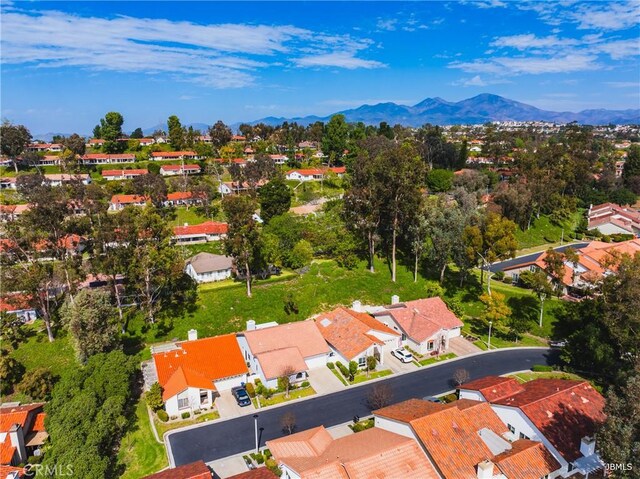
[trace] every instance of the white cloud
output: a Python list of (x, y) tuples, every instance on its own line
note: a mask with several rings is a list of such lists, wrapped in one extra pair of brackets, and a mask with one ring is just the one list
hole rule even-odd
[(605, 82), (605, 84), (611, 87), (616, 88), (635, 88), (640, 89), (640, 82), (627, 82), (617, 81), (614, 81), (610, 82)]
[(564, 39), (559, 38), (555, 35), (544, 37), (538, 37), (533, 34), (522, 34), (513, 36), (497, 37), (490, 45), (495, 47), (504, 48), (506, 47), (521, 50), (527, 50), (535, 48), (554, 48), (577, 45), (580, 43), (577, 39), (564, 38)]
[(355, 52), (333, 52), (322, 54), (314, 55), (293, 59), (293, 62), (300, 67), (338, 67), (348, 69), (353, 69), (362, 68), (367, 69), (380, 68), (386, 66), (382, 63), (377, 61), (358, 58), (354, 56)]
[(575, 55), (560, 55), (552, 57), (495, 57), (467, 62), (454, 62), (449, 64), (449, 67), (462, 70), (471, 73), (483, 73), (501, 76), (528, 74), (566, 73), (579, 71), (594, 70), (602, 67), (596, 63), (596, 55), (577, 54)]
[(376, 26), (378, 30), (389, 31), (395, 31), (397, 27), (398, 21), (397, 19), (379, 19), (376, 25)]
[(489, 79), (484, 79), (479, 75), (469, 78), (463, 78), (459, 80), (452, 82), (452, 85), (456, 86), (471, 87), (482, 87), (490, 85), (511, 83), (513, 82), (503, 79), (495, 79), (497, 78)]
[(640, 55), (640, 45), (637, 38), (633, 39), (611, 41), (606, 43), (602, 43), (591, 47), (593, 50), (607, 54), (614, 60), (620, 60), (626, 58)]
[(279, 64), (283, 56), (291, 58), (294, 64), (301, 65), (311, 57), (324, 58), (327, 66), (349, 68), (375, 68), (383, 65), (379, 62), (355, 58), (355, 52), (367, 49), (373, 42), (345, 35), (331, 35), (287, 25), (254, 25), (234, 24), (202, 25), (191, 22), (125, 17), (108, 18), (86, 17), (54, 11), (35, 12), (9, 8), (3, 5), (1, 46), (4, 64), (27, 65), (40, 68), (79, 67), (94, 71), (108, 71), (163, 74), (177, 80), (194, 82), (217, 88), (243, 87), (253, 83), (258, 70)]

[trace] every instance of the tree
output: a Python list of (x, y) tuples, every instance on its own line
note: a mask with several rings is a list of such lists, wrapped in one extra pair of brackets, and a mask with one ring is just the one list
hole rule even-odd
[(545, 299), (553, 293), (553, 289), (546, 274), (543, 270), (537, 269), (533, 272), (524, 271), (520, 278), (525, 286), (532, 289), (536, 294), (540, 302), (539, 327), (542, 328), (544, 305)]
[(296, 417), (294, 413), (288, 410), (281, 418), (280, 423), (283, 431), (290, 435), (292, 434), (295, 429), (296, 425)]
[(282, 177), (279, 176), (260, 188), (258, 192), (260, 206), (261, 217), (267, 224), (272, 217), (283, 214), (288, 211), (291, 205), (292, 193)]
[[(19, 343), (25, 340), (27, 336), (23, 326), (23, 320), (15, 314), (7, 314), (4, 312), (0, 312), (0, 340), (4, 346), (9, 345), (14, 349), (16, 349)], [(5, 297), (4, 301), (11, 303), (11, 297)]]
[(367, 403), (370, 409), (376, 411), (374, 410), (380, 409), (387, 406), (392, 402), (393, 398), (393, 391), (390, 385), (385, 382), (379, 382), (370, 388), (367, 394)]
[(139, 127), (138, 127), (131, 133), (130, 138), (135, 139), (140, 139), (144, 137), (144, 135), (143, 130)]
[(132, 181), (132, 186), (135, 193), (142, 196), (148, 197), (154, 205), (158, 208), (162, 207), (167, 198), (168, 189), (167, 184), (161, 175), (149, 172), (148, 174), (136, 176)]
[(285, 366), (282, 370), (277, 380), (279, 389), (285, 391), (285, 398), (288, 398), (291, 386), (291, 376), (296, 373), (295, 369), (291, 366)]
[[(518, 246), (518, 242), (515, 233), (517, 227), (515, 223), (495, 213), (488, 213), (482, 226), (483, 244), (483, 258), (484, 266), (488, 266), (487, 263), (491, 263), (515, 257)], [(484, 267), (481, 271), (481, 284), (483, 283), (484, 271)], [(490, 287), (490, 274), (489, 276), (489, 289)]]
[(427, 185), (430, 192), (446, 192), (452, 189), (454, 176), (452, 171), (441, 169), (434, 169), (429, 171), (427, 175)]
[(3, 154), (13, 161), (14, 166), (16, 173), (18, 172), (17, 157), (22, 154), (29, 144), (32, 138), (31, 134), (27, 128), (23, 125), (14, 125), (5, 119), (0, 127), (0, 149)]
[(344, 152), (347, 148), (348, 128), (344, 115), (340, 114), (333, 115), (325, 127), (322, 140), (322, 152), (329, 157), (329, 165), (342, 158)]
[(211, 137), (212, 144), (218, 149), (224, 145), (231, 141), (232, 136), (232, 132), (230, 128), (221, 121), (219, 119), (209, 130), (209, 134)]
[(83, 363), (90, 357), (96, 354), (110, 351), (119, 344), (117, 320), (115, 322), (115, 309), (110, 302), (110, 293), (103, 291), (84, 289), (77, 295), (73, 304), (67, 303), (62, 311), (62, 316), (72, 336), (72, 341), (79, 361)]
[(167, 124), (168, 130), (168, 137), (172, 148), (176, 151), (182, 150), (184, 146), (185, 138), (185, 132), (183, 127), (178, 117), (173, 115), (168, 118)]
[(103, 119), (100, 120), (99, 130), (93, 132), (101, 134), (96, 138), (101, 138), (105, 140), (103, 147), (103, 150), (108, 153), (117, 153), (123, 150), (126, 145), (124, 143), (116, 141), (123, 136), (122, 129), (122, 125), (124, 121), (123, 116), (117, 112), (108, 112)]
[(470, 378), (470, 374), (469, 373), (466, 369), (460, 368), (454, 371), (453, 379), (456, 386), (459, 387), (463, 385), (464, 383), (468, 382)]
[(155, 382), (144, 395), (145, 400), (148, 406), (152, 411), (156, 412), (164, 407), (164, 402), (162, 396), (163, 390), (159, 383)]
[(506, 322), (512, 313), (511, 308), (506, 304), (505, 297), (502, 293), (495, 292), (491, 295), (485, 293), (480, 296), (479, 299), (484, 305), (485, 309), (481, 315), (481, 319), (488, 324), (490, 321), (497, 330), (499, 328), (504, 330), (507, 326)]
[(16, 388), (18, 392), (25, 394), (30, 397), (33, 401), (46, 401), (50, 399), (55, 382), (55, 378), (51, 371), (47, 368), (41, 367), (29, 371), (25, 374), (21, 381)]
[(426, 214), (426, 225), (430, 241), (429, 255), (432, 262), (439, 274), (441, 285), (444, 281), (444, 276), (447, 266), (454, 256), (454, 251), (463, 249), (462, 238), (464, 227), (464, 218), (458, 208), (450, 206), (446, 207), (443, 197), (427, 203)]
[(0, 393), (5, 394), (9, 394), (11, 391), (13, 386), (19, 382), (22, 378), (25, 370), (24, 366), (14, 358), (8, 355), (7, 351), (3, 350), (0, 353)]
[(75, 133), (64, 139), (63, 143), (66, 149), (70, 150), (73, 154), (78, 155), (84, 155), (86, 150), (86, 144), (85, 139), (76, 133)]
[(622, 464), (626, 466), (623, 470), (617, 470), (614, 476), (624, 479), (637, 479), (640, 468), (640, 400), (640, 360), (636, 365), (635, 370), (623, 387), (618, 390), (611, 388), (606, 395), (606, 403), (604, 412), (607, 418), (597, 434), (597, 445), (598, 451), (606, 464)]
[(354, 361), (350, 361), (348, 365), (349, 377), (350, 378), (348, 378), (350, 382), (353, 382), (357, 373), (359, 367), (358, 362)]
[(307, 240), (301, 240), (296, 243), (288, 256), (288, 266), (294, 269), (298, 269), (311, 263), (313, 256), (313, 249), (311, 245)]
[(622, 175), (625, 186), (630, 189), (636, 194), (640, 194), (640, 147), (637, 145), (633, 145), (629, 148)]
[(370, 372), (376, 369), (377, 364), (377, 360), (375, 356), (367, 356), (366, 359), (366, 367), (367, 377), (369, 377)]
[(460, 286), (462, 286), (468, 274), (469, 270), (477, 266), (480, 252), (482, 251), (483, 240), (480, 228), (476, 225), (466, 225), (462, 233), (461, 246), (455, 249), (453, 258), (460, 271)]
[(546, 252), (543, 260), (545, 273), (550, 277), (553, 284), (554, 284), (555, 290), (558, 295), (562, 292), (564, 275), (565, 272), (564, 257), (563, 253), (557, 251), (550, 247)]
[(257, 205), (254, 199), (247, 195), (229, 195), (224, 198), (222, 204), (228, 223), (228, 232), (224, 242), (226, 253), (234, 258), (237, 268), (244, 271), (246, 286), (247, 296), (251, 298), (252, 269), (259, 265), (260, 259), (260, 230), (254, 216)]

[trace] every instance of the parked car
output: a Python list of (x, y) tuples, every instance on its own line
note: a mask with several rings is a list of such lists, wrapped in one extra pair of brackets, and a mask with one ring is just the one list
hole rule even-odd
[(392, 351), (391, 354), (402, 362), (404, 363), (408, 363), (413, 361), (413, 354), (408, 351), (404, 349), (400, 348), (399, 348)]
[(566, 346), (567, 345), (567, 341), (565, 340), (555, 340), (549, 342), (550, 347), (555, 348), (562, 348)]
[(243, 387), (232, 387), (232, 393), (235, 398), (238, 405), (242, 407), (247, 406), (251, 404), (251, 400), (245, 388)]

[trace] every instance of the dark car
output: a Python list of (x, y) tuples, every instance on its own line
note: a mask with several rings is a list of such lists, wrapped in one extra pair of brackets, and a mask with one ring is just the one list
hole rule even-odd
[(242, 407), (247, 406), (251, 404), (251, 400), (245, 388), (243, 387), (236, 387), (232, 389), (232, 393), (236, 400), (238, 405)]

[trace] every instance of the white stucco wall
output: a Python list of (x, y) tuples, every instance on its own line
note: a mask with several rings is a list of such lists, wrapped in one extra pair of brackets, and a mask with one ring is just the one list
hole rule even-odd
[(374, 415), (375, 427), (382, 429), (407, 437), (416, 439), (411, 426), (407, 423), (406, 423), (387, 418)]
[[(169, 416), (179, 416), (184, 412), (189, 411), (193, 411), (208, 407), (210, 407), (213, 403), (213, 390), (207, 390), (208, 402), (204, 405), (201, 404), (200, 395), (200, 389), (190, 387), (185, 390), (169, 398), (165, 403), (165, 410)], [(178, 400), (185, 397), (188, 398), (188, 406), (184, 408), (178, 408)]]
[(476, 391), (468, 390), (460, 388), (459, 391), (459, 398), (462, 399), (468, 399), (478, 401), (486, 402), (485, 398), (484, 397), (480, 392)]
[(185, 269), (185, 272), (197, 282), (202, 283), (220, 281), (227, 279), (231, 277), (231, 269), (224, 270), (220, 271), (216, 271), (204, 273), (197, 273), (191, 264), (188, 264)]

